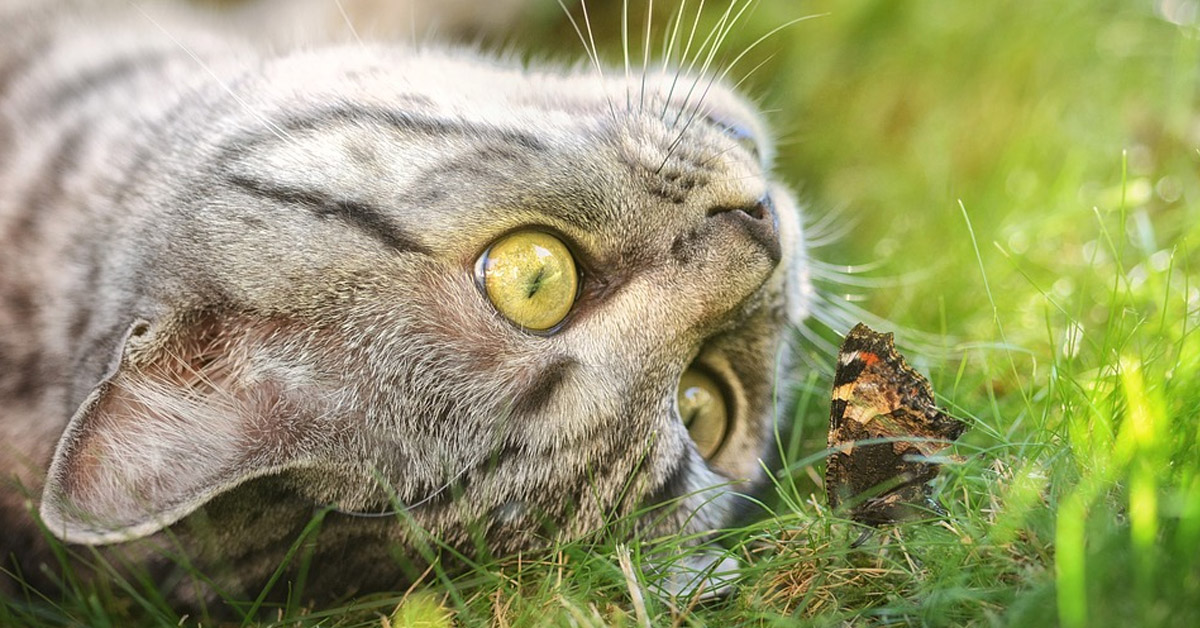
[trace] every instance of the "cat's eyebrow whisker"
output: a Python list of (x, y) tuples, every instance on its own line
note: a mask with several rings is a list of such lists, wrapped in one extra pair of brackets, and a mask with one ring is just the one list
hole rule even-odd
[(345, 23), (354, 39), (356, 40), (359, 46), (363, 46), (363, 42), (359, 35), (342, 2), (342, 0), (334, 0), (335, 3)]
[[(615, 107), (612, 101), (612, 97), (608, 89), (594, 36), (594, 32), (590, 22), (590, 17), (587, 6), (586, 0), (580, 0), (581, 7), (588, 38), (590, 42), (591, 55), (596, 69), (601, 88), (609, 105), (610, 111), (614, 121), (619, 120)], [(562, 0), (557, 0), (560, 4), (562, 7)]]
[[(689, 55), (703, 10), (705, 0), (700, 0), (687, 42), (680, 56), (680, 62), (676, 68), (671, 84), (664, 102), (663, 110), (659, 117), (660, 121), (664, 122), (671, 103), (672, 98), (681, 75), (684, 71), (684, 67)], [(683, 9), (681, 6), (680, 15), (680, 23), (683, 19)], [(674, 35), (671, 41), (674, 42)]]
[[(699, 167), (704, 168), (708, 167), (713, 162), (717, 159), (729, 153), (735, 147), (729, 146), (714, 153), (700, 162)], [(747, 176), (738, 177), (734, 180), (746, 180), (758, 178), (758, 175), (751, 175)]]
[(651, 31), (653, 19), (653, 0), (650, 0), (648, 4), (642, 60), (641, 82), (639, 104), (639, 113), (643, 112), (645, 108), (646, 84), (649, 61), (651, 38)]
[[(738, 6), (737, 0), (732, 0), (729, 6), (707, 37), (697, 53), (697, 59), (707, 50), (704, 61), (700, 69), (696, 73), (691, 86), (686, 94), (677, 114), (670, 125), (673, 129), (686, 110), (699, 83), (708, 72), (725, 39), (755, 0), (746, 0), (737, 13), (733, 15), (733, 9)], [(702, 103), (708, 92), (707, 86), (699, 101)], [(694, 65), (689, 65), (690, 72)], [(711, 77), (708, 85), (712, 84)]]
[(133, 7), (147, 20), (156, 27), (195, 62), (240, 106), (259, 121), (282, 141), (290, 142), (292, 138), (282, 129), (253, 108), (246, 102), (219, 76), (215, 73), (207, 63), (159, 22), (152, 17), (139, 3), (133, 3)]
[[(710, 80), (705, 89), (700, 101), (690, 117), (671, 144), (660, 166), (656, 169), (655, 174), (659, 174), (675, 150), (681, 143), (694, 120), (705, 95), (707, 94), (713, 83), (714, 75)], [(677, 121), (679, 116), (676, 116)]]
[[(643, 474), (649, 470), (645, 465), (659, 436), (657, 430), (647, 439), (641, 449), (641, 453), (625, 480), (614, 501), (618, 504), (626, 498), (635, 481), (641, 479)], [(598, 485), (589, 468), (589, 485), (593, 492), (593, 497), (598, 503), (603, 503)], [(620, 517), (617, 512), (608, 512), (605, 517)]]
[[(741, 86), (746, 81), (761, 68), (776, 58), (777, 54), (778, 53), (772, 52), (765, 58), (750, 70), (740, 79), (733, 85), (731, 89), (736, 92), (739, 91)], [(772, 110), (760, 109), (760, 114), (766, 114), (777, 113), (782, 110)]]
[(625, 77), (626, 113), (632, 112), (631, 101), (630, 86), (631, 78), (630, 65), (628, 16), (629, 18), (628, 5), (628, 0), (623, 0), (622, 21), (622, 34), (621, 32)]
[[(576, 19), (564, 3), (564, 0), (556, 0), (578, 37), (594, 69), (595, 69), (607, 102), (614, 122), (618, 119), (611, 97), (607, 89), (601, 64), (591, 31), (590, 22), (587, 21), (588, 37), (586, 38)], [(585, 20), (587, 20), (586, 0), (581, 0)], [(587, 42), (591, 39), (591, 45)]]
[[(388, 510), (375, 513), (367, 513), (343, 509), (333, 506), (329, 506), (338, 513), (359, 518), (376, 518), (389, 517), (411, 512), (427, 504), (455, 486), (465, 476), (473, 470), (481, 466), (482, 462), (469, 462), (442, 484), (417, 501), (410, 504), (404, 504), (400, 502), (396, 486), (390, 482), (385, 482), (381, 476), (376, 480), (382, 484), (387, 484), (390, 493), (389, 498), (395, 506)], [(494, 452), (488, 456), (494, 469), (497, 462), (497, 456)], [(499, 443), (493, 443), (494, 448)], [(447, 469), (443, 465), (443, 471)]]
[[(761, 36), (748, 46), (727, 65), (719, 76), (723, 80), (736, 65), (749, 53), (766, 40), (779, 32), (796, 24), (813, 19), (830, 15), (829, 13), (820, 13), (796, 18), (778, 26)], [(739, 85), (746, 79), (744, 78), (736, 84)], [(763, 64), (760, 63), (755, 70)]]
[[(667, 27), (664, 32), (661, 54), (661, 71), (664, 76), (671, 65), (671, 61), (680, 24), (684, 18), (684, 11), (686, 10), (687, 0), (682, 0), (680, 7), (676, 10), (672, 11), (668, 19)], [(670, 31), (670, 36), (665, 35)]]

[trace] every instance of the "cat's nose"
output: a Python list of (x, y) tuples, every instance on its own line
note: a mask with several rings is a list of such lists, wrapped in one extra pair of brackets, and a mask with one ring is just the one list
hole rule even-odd
[(759, 199), (747, 204), (731, 206), (720, 206), (710, 209), (707, 215), (712, 219), (735, 221), (755, 243), (762, 247), (773, 263), (779, 263), (782, 254), (779, 233), (778, 215), (769, 196), (764, 196)]

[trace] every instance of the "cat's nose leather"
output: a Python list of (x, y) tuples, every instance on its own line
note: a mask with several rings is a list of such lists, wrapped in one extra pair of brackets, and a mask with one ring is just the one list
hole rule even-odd
[(779, 263), (782, 254), (778, 226), (778, 217), (773, 204), (769, 196), (765, 196), (749, 204), (734, 206), (718, 206), (709, 210), (707, 217), (735, 221), (744, 229), (751, 239), (761, 246), (773, 263)]

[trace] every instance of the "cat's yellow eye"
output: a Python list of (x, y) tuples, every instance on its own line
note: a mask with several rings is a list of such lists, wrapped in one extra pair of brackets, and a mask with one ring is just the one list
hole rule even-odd
[(546, 232), (529, 230), (512, 233), (495, 242), (481, 257), (479, 267), (482, 285), (489, 300), (502, 315), (521, 327), (538, 331), (549, 330), (562, 322), (573, 306), (578, 290), (578, 276), (573, 256), (564, 243)]
[(680, 416), (699, 452), (705, 459), (710, 458), (717, 453), (724, 441), (728, 426), (729, 417), (727, 404), (721, 387), (708, 375), (693, 368), (687, 370), (681, 377), (678, 393), (678, 405)]

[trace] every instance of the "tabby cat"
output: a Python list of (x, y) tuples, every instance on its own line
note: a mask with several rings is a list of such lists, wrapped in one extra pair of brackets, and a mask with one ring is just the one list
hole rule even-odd
[[(457, 49), (321, 39), (310, 28), (302, 45), (287, 45), (268, 28), (234, 28), (194, 8), (151, 2), (9, 2), (0, 4), (0, 550), (4, 568), (30, 586), (50, 586), (59, 570), (47, 537), (107, 552), (152, 573), (175, 601), (258, 593), (303, 529), (319, 517), (306, 593), (319, 596), (395, 587), (411, 578), (429, 534), (461, 552), (503, 555), (579, 537), (636, 513), (630, 532), (649, 539), (684, 533), (698, 539), (729, 521), (758, 479), (772, 427), (785, 330), (808, 312), (810, 291), (797, 206), (790, 192), (771, 177), (772, 142), (755, 110), (713, 74), (652, 67), (626, 74), (589, 64), (574, 70), (528, 66)], [(690, 56), (703, 60), (702, 33), (694, 35)], [(192, 565), (209, 579), (189, 578), (180, 563)]]

